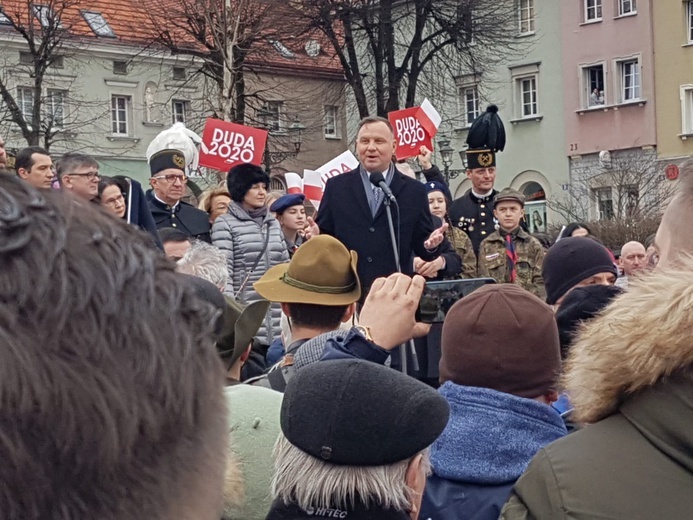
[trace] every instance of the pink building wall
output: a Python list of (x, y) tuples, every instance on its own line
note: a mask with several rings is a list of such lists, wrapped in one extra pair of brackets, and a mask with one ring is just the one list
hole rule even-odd
[[(656, 137), (651, 0), (638, 0), (636, 15), (619, 16), (618, 7), (620, 0), (602, 0), (602, 20), (598, 22), (585, 22), (585, 3), (589, 0), (560, 0), (562, 4), (561, 21), (564, 89), (565, 93), (566, 154), (570, 156), (590, 154), (604, 150), (614, 150), (656, 145)], [(637, 57), (640, 62), (640, 102), (622, 100), (622, 71), (616, 61)], [(588, 65), (598, 66), (602, 62), (606, 95), (603, 105), (589, 106), (586, 93), (588, 89), (588, 74), (581, 67)]]

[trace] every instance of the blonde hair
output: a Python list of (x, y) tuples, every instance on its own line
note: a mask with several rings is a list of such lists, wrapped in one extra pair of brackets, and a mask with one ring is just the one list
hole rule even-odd
[(269, 208), (272, 204), (275, 201), (284, 195), (284, 193), (280, 191), (274, 190), (268, 193), (265, 200), (265, 205)]
[(230, 198), (230, 194), (226, 186), (220, 186), (215, 188), (210, 188), (204, 191), (201, 195), (199, 199), (198, 208), (204, 211), (208, 214), (210, 214), (212, 209), (211, 207), (213, 198), (220, 195), (224, 195)]
[[(406, 474), (410, 464), (418, 454), (406, 460), (389, 465), (368, 467), (364, 466), (347, 466), (327, 463), (304, 452), (292, 445), (281, 433), (274, 448), (275, 470), (271, 488), (273, 497), (281, 499), (285, 504), (293, 503), (305, 510), (313, 508), (323, 509), (328, 508), (346, 509), (355, 507), (357, 499), (365, 506), (376, 505), (380, 507), (404, 511), (410, 511), (414, 491), (406, 484)], [(430, 470), (428, 450), (422, 452), (424, 469), (427, 475)]]

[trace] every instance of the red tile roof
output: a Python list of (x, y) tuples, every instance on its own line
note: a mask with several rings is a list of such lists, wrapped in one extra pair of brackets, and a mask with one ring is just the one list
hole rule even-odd
[[(188, 22), (180, 14), (182, 4), (193, 0), (150, 0), (146, 2), (135, 0), (45, 0), (44, 4), (61, 11), (61, 24), (73, 38), (97, 38), (101, 43), (116, 45), (143, 45), (162, 48), (159, 38), (161, 31), (168, 29), (177, 44), (201, 50), (202, 46), (180, 28)], [(264, 68), (294, 74), (342, 78), (343, 71), (329, 44), (318, 34), (305, 31), (299, 21), (284, 9), (279, 8), (280, 2), (266, 11), (266, 16), (272, 16), (268, 24), (265, 19), (260, 30), (262, 38), (254, 42), (248, 57), (248, 63), (257, 68)], [(3, 13), (13, 19), (20, 18), (24, 26), (28, 25), (28, 0), (0, 0)], [(97, 36), (82, 15), (83, 11), (100, 13), (113, 31), (115, 37)], [(309, 56), (305, 46), (310, 39), (319, 43), (320, 50), (317, 56)], [(249, 8), (256, 11), (263, 0), (253, 0)], [(170, 17), (167, 22), (165, 13), (153, 15), (152, 9), (167, 12)], [(283, 48), (279, 47), (274, 41), (280, 42)], [(36, 28), (40, 23), (35, 19)], [(40, 5), (38, 0), (34, 5)]]

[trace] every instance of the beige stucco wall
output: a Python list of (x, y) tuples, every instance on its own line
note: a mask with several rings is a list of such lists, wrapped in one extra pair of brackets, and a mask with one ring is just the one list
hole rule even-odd
[(681, 136), (683, 129), (680, 90), (681, 85), (693, 85), (693, 45), (689, 44), (686, 25), (686, 2), (678, 1), (654, 1), (653, 6), (655, 61), (655, 74), (657, 121), (656, 125), (659, 157), (664, 158), (679, 158), (693, 155), (693, 135), (683, 141)]

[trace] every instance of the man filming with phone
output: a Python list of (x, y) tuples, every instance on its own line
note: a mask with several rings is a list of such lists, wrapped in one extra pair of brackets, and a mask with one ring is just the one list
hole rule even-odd
[[(429, 211), (425, 188), (422, 184), (405, 176), (394, 167), (392, 160), (397, 146), (392, 127), (387, 119), (373, 116), (364, 118), (359, 125), (356, 148), (361, 164), (357, 169), (335, 177), (327, 182), (316, 220), (309, 219), (308, 236), (327, 234), (335, 237), (349, 249), (358, 252), (358, 274), (364, 289), (362, 301), (376, 278), (390, 275), (398, 270), (398, 259), (403, 273), (413, 275), (413, 257), (417, 256), (425, 261), (431, 261), (439, 257), (438, 248), (444, 240), (447, 223), (436, 229)], [(399, 258), (394, 257), (393, 245), (384, 200), (387, 196), (392, 202), (392, 217)]]

